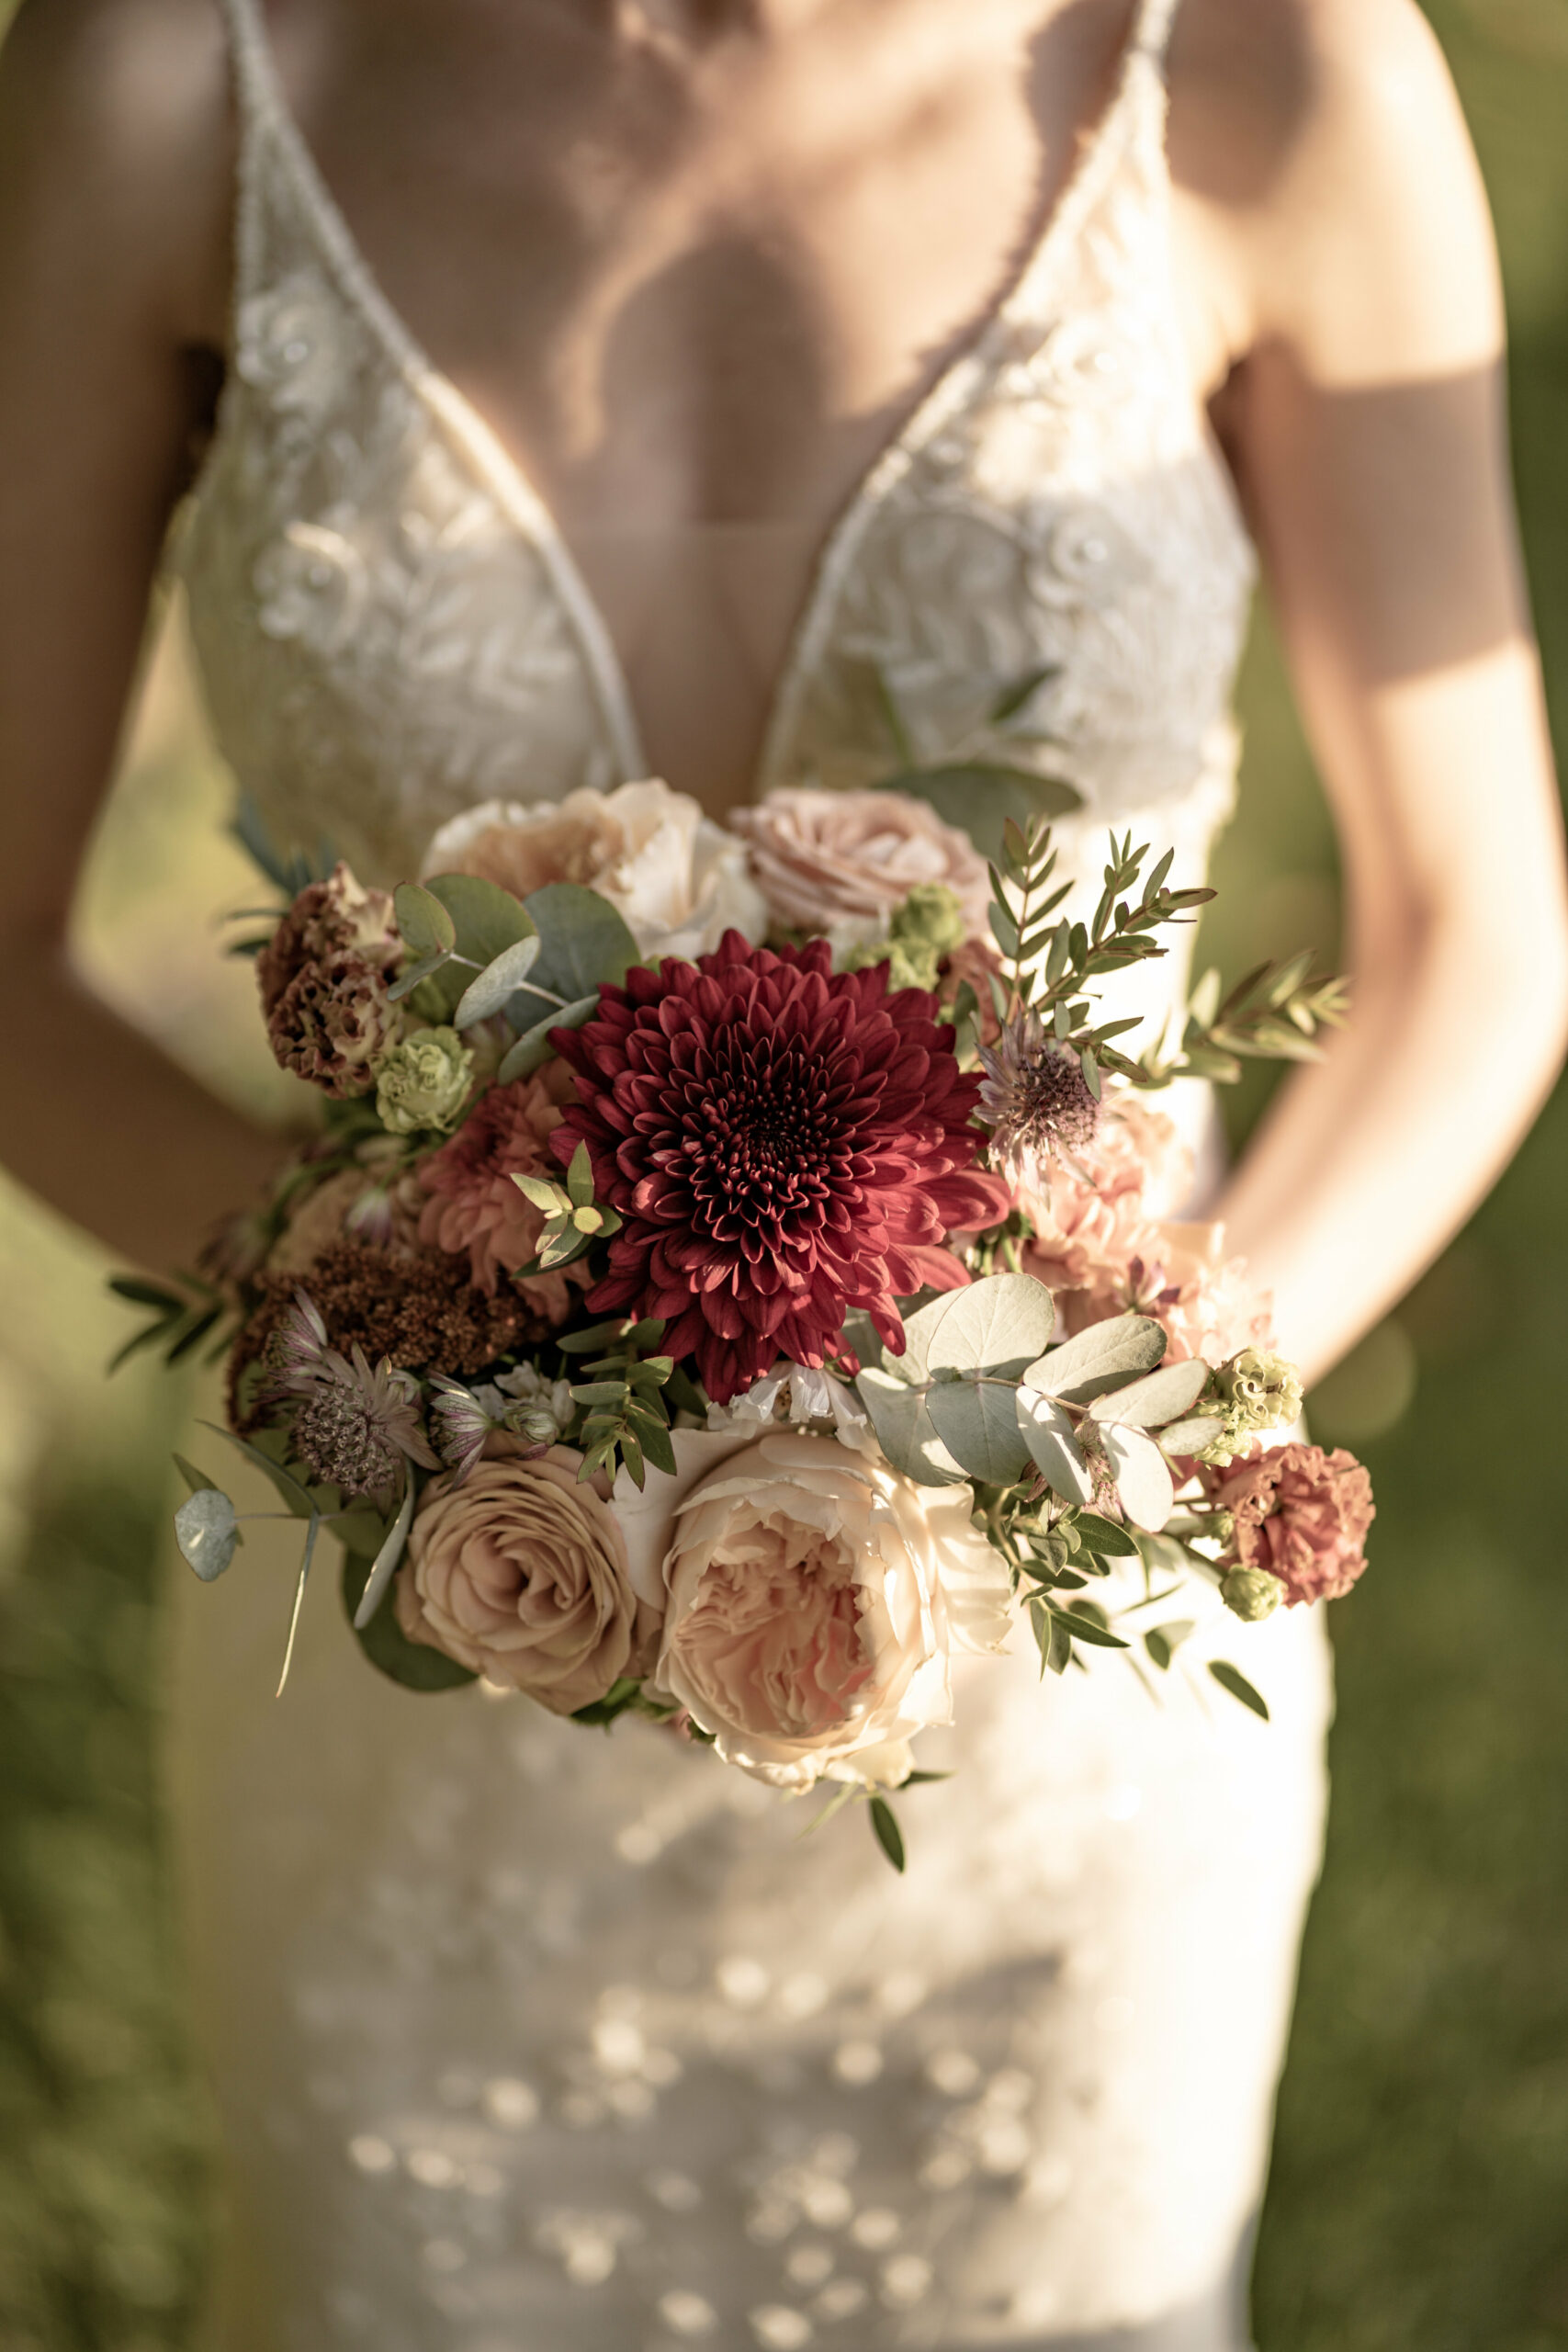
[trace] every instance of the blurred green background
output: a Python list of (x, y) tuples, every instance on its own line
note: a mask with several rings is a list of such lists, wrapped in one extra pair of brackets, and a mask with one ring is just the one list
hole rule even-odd
[[(1313, 1397), (1316, 1433), (1362, 1452), (1379, 1489), (1374, 1574), (1334, 1620), (1340, 1690), (1328, 1861), (1311, 1925), (1257, 2275), (1257, 2331), (1263, 2352), (1551, 2352), (1568, 2346), (1568, 1616), (1562, 1558), (1568, 1486), (1558, 1333), (1568, 1273), (1568, 1099), (1561, 1091), (1503, 1185), (1413, 1295)], [(0, 1189), (0, 2346), (28, 2352), (185, 2352), (204, 2257), (204, 2110), (183, 2045), (154, 1783), (166, 1452), (183, 1405), (178, 1384), (134, 1368), (106, 1387), (101, 1367), (125, 1329), (95, 1254), (28, 1199)], [(1498, 219), (1513, 326), (1517, 458), (1527, 548), (1560, 741), (1568, 723), (1568, 0), (1430, 0), (1479, 144)], [(191, 916), (243, 900), (249, 871), (224, 838), (225, 788), (202, 751), (173, 634), (152, 661), (139, 721), (81, 896), (81, 950), (101, 983), (224, 1089), (258, 1094), (268, 1083), (246, 970), (220, 964), (215, 933)], [(1262, 617), (1242, 691), (1248, 750), (1240, 816), (1224, 845), (1206, 951), (1228, 969), (1336, 935), (1333, 839)], [(1238, 1138), (1265, 1099), (1259, 1083), (1232, 1104)]]

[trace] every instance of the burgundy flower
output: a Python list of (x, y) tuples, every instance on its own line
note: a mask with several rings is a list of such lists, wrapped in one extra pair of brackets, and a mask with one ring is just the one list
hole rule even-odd
[(584, 1142), (592, 1159), (597, 1198), (618, 1211), (624, 1227), (610, 1245), (610, 1271), (588, 1298), (592, 1308), (667, 1318), (666, 1350), (694, 1356), (713, 1400), (726, 1402), (784, 1357), (809, 1367), (843, 1351), (844, 1316), (860, 1307), (895, 1351), (904, 1344), (896, 1300), (925, 1287), (962, 1287), (968, 1276), (942, 1245), (950, 1232), (985, 1228), (1008, 1214), (1010, 1188), (973, 1164), (983, 1139), (969, 1125), (980, 1080), (959, 1073), (950, 1029), (936, 1025), (934, 996), (913, 989), (888, 992), (886, 967), (833, 976), (826, 942), (774, 955), (729, 932), (714, 956), (628, 972), (625, 988), (603, 987), (598, 1014), (579, 1032), (553, 1031), (551, 1043), (576, 1073), (579, 1099), (550, 1139), (563, 1163)]
[(1234, 1553), (1241, 1566), (1269, 1571), (1284, 1583), (1289, 1606), (1343, 1596), (1365, 1570), (1364, 1539), (1375, 1513), (1369, 1473), (1347, 1452), (1295, 1442), (1237, 1460), (1224, 1475), (1207, 1479), (1218, 1506), (1235, 1514)]

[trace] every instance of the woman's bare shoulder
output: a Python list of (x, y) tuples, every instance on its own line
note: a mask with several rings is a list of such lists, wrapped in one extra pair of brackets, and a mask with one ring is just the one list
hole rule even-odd
[(233, 180), (233, 135), (224, 27), (214, 0), (24, 0), (0, 51), (0, 234), (24, 238), (62, 264), (93, 262), (92, 277), (110, 273), (164, 316), (172, 332), (190, 340), (222, 333)]
[(1416, 0), (1185, 0), (1171, 52), (1171, 149), (1173, 174), (1185, 200), (1206, 216), (1214, 251), (1229, 255), (1258, 336), (1275, 333), (1319, 345), (1332, 373), (1358, 366), (1461, 364), (1497, 334), (1495, 261), (1485, 199), (1456, 95), (1440, 47)]

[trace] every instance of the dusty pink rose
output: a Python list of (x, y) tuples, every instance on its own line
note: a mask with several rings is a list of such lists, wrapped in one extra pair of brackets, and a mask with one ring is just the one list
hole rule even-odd
[(858, 928), (868, 935), (880, 929), (917, 884), (942, 884), (953, 891), (973, 934), (986, 933), (990, 890), (987, 867), (965, 835), (943, 823), (925, 803), (897, 793), (791, 786), (771, 792), (758, 807), (732, 810), (728, 822), (750, 845), (752, 872), (775, 922), (785, 929), (813, 933)]
[(482, 1457), (460, 1487), (447, 1473), (427, 1486), (414, 1517), (394, 1597), (398, 1623), (408, 1639), (436, 1648), (494, 1683), (513, 1686), (563, 1716), (601, 1700), (620, 1678), (645, 1672), (656, 1623), (631, 1589), (624, 1541), (615, 1513), (591, 1484), (579, 1483), (581, 1454), (558, 1445), (541, 1454), (502, 1431), (485, 1440)]
[(1010, 1597), (1005, 1564), (972, 1526), (969, 1489), (919, 1487), (870, 1454), (852, 1453), (833, 1440), (778, 1431), (737, 1453), (677, 1502), (661, 1577), (667, 1596), (655, 1682), (714, 1736), (719, 1756), (780, 1788), (808, 1789), (821, 1777), (898, 1785), (913, 1765), (908, 1742), (920, 1728), (951, 1720), (953, 1652), (1000, 1648), (1009, 1630)]
[[(420, 1216), (419, 1237), (423, 1245), (469, 1256), (473, 1283), (493, 1296), (502, 1272), (512, 1272), (534, 1258), (545, 1218), (512, 1180), (516, 1173), (558, 1179), (559, 1170), (547, 1145), (561, 1120), (561, 1100), (570, 1099), (570, 1073), (553, 1062), (533, 1077), (491, 1089), (482, 1095), (453, 1139), (423, 1162), (417, 1172), (428, 1196)], [(588, 1278), (581, 1263), (561, 1271), (528, 1276), (516, 1286), (552, 1324), (564, 1321), (570, 1306), (570, 1284), (581, 1285)]]
[(387, 894), (363, 888), (341, 862), (328, 880), (309, 885), (299, 896), (257, 960), (257, 977), (271, 1046), (279, 1064), (340, 1099), (367, 1091), (374, 1083), (373, 1065), (400, 1033), (400, 1016), (388, 1000), (388, 978), (403, 953)]
[(1239, 1460), (1210, 1484), (1218, 1505), (1235, 1515), (1234, 1554), (1241, 1566), (1268, 1570), (1284, 1582), (1288, 1606), (1344, 1596), (1366, 1569), (1363, 1542), (1375, 1513), (1369, 1473), (1343, 1448), (1329, 1453), (1314, 1445), (1293, 1442)]
[(1023, 1255), (1027, 1269), (1055, 1293), (1076, 1291), (1108, 1293), (1125, 1282), (1130, 1266), (1148, 1244), (1156, 1221), (1150, 1203), (1168, 1203), (1190, 1183), (1191, 1159), (1171, 1120), (1131, 1096), (1108, 1097), (1093, 1138), (1071, 1161), (1053, 1156), (1039, 1171), (1035, 1183), (1021, 1188), (1021, 1203), (1035, 1229)]

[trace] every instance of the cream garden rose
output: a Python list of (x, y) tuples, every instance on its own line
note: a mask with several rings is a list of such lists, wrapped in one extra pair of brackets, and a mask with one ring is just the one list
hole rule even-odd
[(524, 1441), (497, 1430), (485, 1439), (482, 1457), (460, 1486), (449, 1473), (430, 1482), (415, 1513), (394, 1597), (398, 1622), (408, 1639), (437, 1648), (495, 1684), (510, 1684), (563, 1716), (602, 1699), (621, 1677), (647, 1670), (657, 1618), (638, 1602), (630, 1582), (626, 1549), (615, 1514), (591, 1484), (579, 1483), (581, 1454), (558, 1445), (541, 1454)]
[(554, 803), (486, 802), (455, 818), (434, 836), (423, 864), (425, 876), (455, 871), (488, 878), (522, 899), (547, 884), (566, 881), (591, 888), (614, 905), (636, 937), (640, 956), (693, 957), (716, 950), (726, 930), (738, 929), (755, 944), (767, 931), (767, 905), (750, 876), (744, 845), (705, 816), (696, 800), (652, 779), (626, 784), (606, 794), (583, 786)]
[(897, 1786), (913, 1767), (909, 1739), (923, 1728), (951, 1721), (953, 1653), (999, 1650), (1008, 1635), (1010, 1596), (1005, 1565), (971, 1526), (971, 1491), (919, 1487), (869, 1453), (852, 1453), (830, 1439), (780, 1430), (734, 1453), (678, 1500), (660, 1578), (665, 1623), (652, 1686), (677, 1701), (715, 1740), (720, 1758), (784, 1790), (807, 1790), (823, 1777)]

